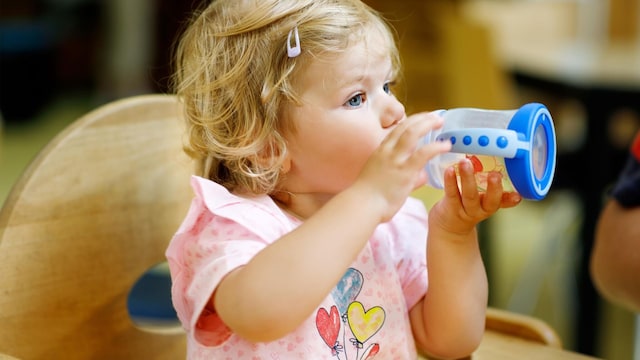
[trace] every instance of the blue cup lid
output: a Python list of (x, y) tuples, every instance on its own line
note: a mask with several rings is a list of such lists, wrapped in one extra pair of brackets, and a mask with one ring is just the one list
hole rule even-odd
[(556, 162), (556, 137), (552, 118), (548, 110), (544, 105), (537, 103), (530, 103), (521, 107), (514, 115), (507, 128), (516, 132), (520, 140), (528, 144), (527, 148), (519, 148), (513, 158), (505, 158), (505, 165), (510, 179), (516, 190), (525, 198), (539, 200), (545, 197), (549, 190), (554, 177)]

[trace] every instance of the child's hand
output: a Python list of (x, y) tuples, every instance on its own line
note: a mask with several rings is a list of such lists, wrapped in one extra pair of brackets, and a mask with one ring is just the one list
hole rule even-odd
[(435, 113), (420, 113), (409, 117), (395, 126), (368, 160), (354, 185), (355, 187), (362, 186), (372, 197), (377, 195), (380, 200), (381, 222), (387, 221), (392, 218), (404, 203), (412, 191), (426, 183), (426, 173), (424, 167), (428, 160), (439, 154), (450, 150), (452, 145), (448, 142), (435, 142), (419, 147), (419, 142), (430, 130), (440, 128), (442, 124), (442, 118)]
[(479, 192), (474, 175), (473, 164), (467, 159), (462, 159), (458, 165), (460, 180), (460, 189), (454, 168), (450, 167), (445, 171), (444, 180), (445, 185), (444, 196), (433, 208), (430, 214), (431, 226), (439, 226), (443, 230), (453, 234), (466, 235), (473, 231), (477, 224), (491, 216), (501, 208), (510, 208), (521, 202), (521, 196), (514, 192), (504, 192), (502, 185), (502, 175), (496, 171), (488, 174), (486, 192)]

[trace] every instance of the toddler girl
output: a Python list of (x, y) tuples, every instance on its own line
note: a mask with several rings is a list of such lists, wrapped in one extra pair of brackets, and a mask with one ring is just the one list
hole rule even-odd
[(196, 198), (167, 251), (173, 283), (173, 302), (188, 337), (188, 359), (415, 359), (418, 351), (445, 359), (466, 356), (478, 346), (483, 332), (487, 297), (487, 282), (474, 227), (502, 207), (512, 207), (520, 201), (519, 195), (503, 192), (499, 174), (490, 174), (487, 192), (478, 193), (469, 161), (459, 163), (459, 180), (453, 168), (446, 171), (444, 197), (427, 213), (421, 202), (408, 196), (425, 182), (424, 164), (431, 158), (450, 149), (448, 142), (417, 146), (420, 138), (443, 122), (435, 113), (408, 115), (391, 90), (399, 71), (399, 58), (391, 30), (375, 11), (358, 0), (216, 0), (195, 16), (177, 45), (175, 89), (184, 104), (188, 138), (186, 149), (197, 161), (199, 175), (191, 179)]

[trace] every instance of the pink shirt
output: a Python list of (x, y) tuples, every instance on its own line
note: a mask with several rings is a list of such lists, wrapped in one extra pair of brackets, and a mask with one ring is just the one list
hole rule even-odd
[[(250, 198), (239, 197), (230, 193), (223, 187), (209, 180), (194, 176), (191, 181), (195, 194), (190, 210), (170, 244), (166, 253), (169, 262), (173, 284), (172, 290), (173, 304), (188, 336), (188, 359), (338, 359), (347, 360), (386, 359), (416, 359), (417, 355), (407, 312), (425, 295), (427, 288), (426, 251), (427, 215), (422, 202), (410, 198), (392, 220), (378, 226), (372, 237), (331, 293), (320, 303), (316, 311), (293, 332), (278, 340), (267, 343), (251, 343), (230, 331), (214, 313), (203, 311), (208, 300), (222, 278), (232, 270), (247, 263), (261, 250), (298, 226), (302, 222), (284, 213), (267, 195)], [(310, 283), (299, 286), (314, 286)]]

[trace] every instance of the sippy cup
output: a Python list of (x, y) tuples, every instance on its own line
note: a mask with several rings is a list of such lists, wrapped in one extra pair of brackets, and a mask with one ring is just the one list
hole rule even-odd
[(538, 103), (529, 103), (515, 110), (491, 110), (471, 108), (458, 108), (439, 111), (444, 120), (443, 127), (432, 131), (423, 138), (423, 144), (435, 141), (451, 140), (452, 148), (450, 152), (438, 155), (427, 163), (428, 185), (439, 189), (443, 188), (443, 175), (446, 168), (457, 165), (462, 158), (468, 158), (473, 165), (479, 190), (486, 190), (488, 172), (497, 171), (503, 174), (503, 188), (507, 191), (517, 191), (524, 199), (539, 200), (544, 198), (549, 190), (554, 176), (556, 159), (556, 142), (554, 126), (551, 116), (546, 106)]

